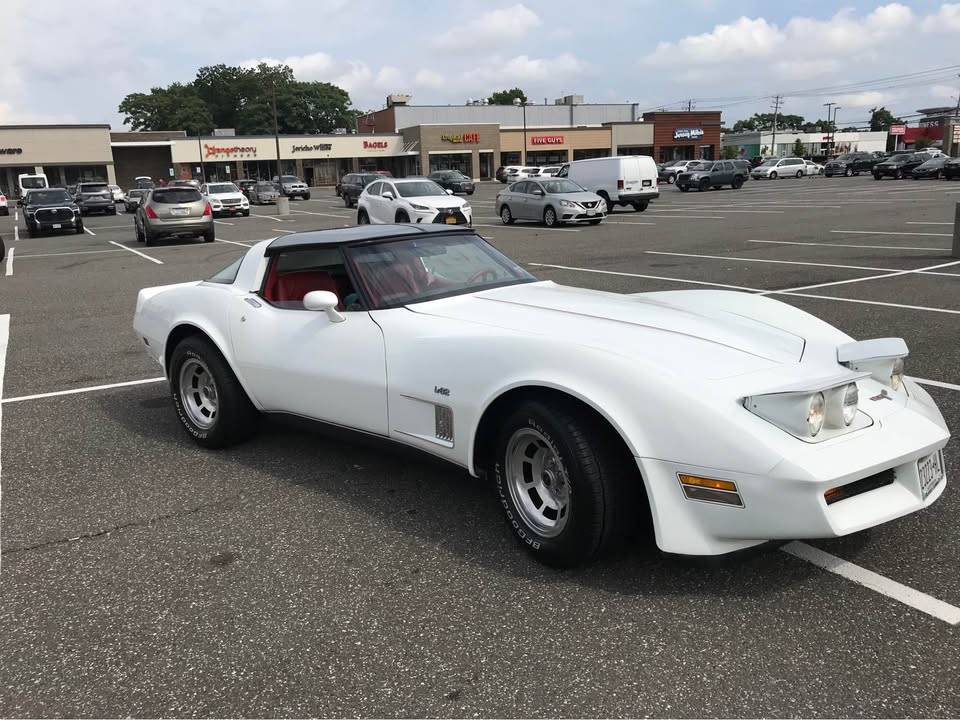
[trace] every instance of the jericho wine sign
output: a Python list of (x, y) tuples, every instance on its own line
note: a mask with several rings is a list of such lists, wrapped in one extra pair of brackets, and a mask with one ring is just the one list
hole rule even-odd
[(4, 148), (0, 147), (0, 155), (19, 155), (23, 153), (23, 149), (18, 147), (14, 147)]

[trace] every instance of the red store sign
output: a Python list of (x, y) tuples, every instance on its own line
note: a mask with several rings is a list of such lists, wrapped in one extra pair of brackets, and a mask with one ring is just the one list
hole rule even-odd
[(559, 145), (564, 143), (564, 136), (560, 135), (555, 136), (532, 136), (530, 139), (530, 144), (535, 145)]
[(209, 145), (204, 143), (205, 158), (218, 156), (233, 157), (256, 157), (257, 149), (255, 146), (221, 146)]
[(363, 140), (363, 149), (387, 149), (388, 145), (388, 141), (371, 141)]

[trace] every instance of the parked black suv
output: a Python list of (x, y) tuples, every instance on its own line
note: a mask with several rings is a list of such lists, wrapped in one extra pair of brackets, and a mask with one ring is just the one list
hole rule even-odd
[(686, 192), (691, 188), (696, 188), (701, 191), (726, 185), (730, 185), (734, 189), (739, 189), (745, 181), (745, 171), (735, 165), (733, 161), (727, 160), (725, 161), (698, 161), (688, 164), (683, 171), (676, 177), (676, 185), (682, 192)]
[(351, 208), (355, 206), (358, 198), (364, 188), (372, 182), (382, 179), (382, 176), (376, 173), (371, 172), (369, 173), (349, 173), (342, 178), (339, 184), (340, 195), (343, 200), (346, 207)]
[(884, 177), (892, 177), (895, 179), (900, 179), (912, 176), (912, 171), (931, 158), (927, 153), (903, 153), (894, 155), (879, 163), (874, 166), (872, 172), (875, 180), (880, 180)]
[(867, 173), (871, 172), (874, 166), (879, 163), (882, 159), (868, 152), (852, 152), (841, 155), (825, 164), (823, 174), (827, 177), (832, 177), (833, 175), (856, 176), (863, 172)]
[(116, 215), (116, 206), (109, 184), (100, 182), (85, 182), (78, 184), (74, 201), (79, 207), (82, 216), (94, 212), (101, 212), (105, 214)]
[(29, 190), (20, 204), (23, 211), (28, 237), (34, 237), (41, 232), (52, 231), (72, 231), (78, 234), (85, 232), (80, 209), (64, 188)]
[(461, 193), (472, 195), (475, 189), (472, 179), (457, 170), (443, 170), (434, 172), (429, 175), (429, 179), (433, 181), (445, 189), (453, 190), (454, 194)]

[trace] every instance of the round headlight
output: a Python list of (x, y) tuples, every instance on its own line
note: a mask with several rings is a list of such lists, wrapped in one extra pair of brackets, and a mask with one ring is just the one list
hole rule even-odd
[(858, 388), (855, 383), (851, 383), (844, 388), (842, 395), (842, 418), (845, 426), (850, 426), (856, 417), (858, 406)]
[(823, 425), (825, 408), (825, 399), (823, 393), (819, 392), (811, 396), (808, 406), (807, 419), (807, 425), (811, 437), (815, 437), (820, 431)]
[(890, 379), (890, 386), (895, 390), (899, 390), (902, 384), (904, 372), (904, 360), (902, 357), (896, 359), (893, 364)]

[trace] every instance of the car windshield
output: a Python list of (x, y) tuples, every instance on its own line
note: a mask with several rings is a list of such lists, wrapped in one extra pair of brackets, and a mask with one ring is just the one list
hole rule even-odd
[(685, 169), (688, 170), (710, 170), (714, 167), (712, 162), (697, 161), (699, 162), (693, 162), (687, 165)]
[(779, 161), (778, 159), (768, 159), (770, 160), (766, 160), (759, 166), (762, 167), (769, 167), (776, 166)]
[(46, 180), (42, 177), (23, 177), (20, 182), (21, 186), (25, 189), (41, 189), (47, 187)]
[(222, 183), (220, 184), (214, 184), (208, 185), (208, 194), (219, 194), (236, 193), (240, 190), (232, 183)]
[(70, 203), (70, 198), (67, 192), (64, 190), (51, 189), (53, 190), (33, 190), (27, 194), (27, 204), (33, 204)]
[(396, 186), (400, 196), (405, 197), (440, 196), (446, 195), (446, 191), (434, 182), (427, 180), (409, 182), (397, 183)]
[(914, 156), (907, 154), (902, 154), (891, 157), (885, 162), (896, 164), (903, 164), (911, 160)]
[(445, 296), (458, 295), (501, 286), (535, 281), (534, 277), (475, 234), (457, 236), (429, 237), (353, 247), (347, 250), (362, 284), (366, 288), (374, 307), (381, 308), (410, 304)]
[(556, 180), (543, 181), (541, 185), (548, 194), (553, 194), (584, 192), (586, 190), (576, 183), (566, 179), (558, 179)]
[(368, 175), (362, 175), (360, 178), (360, 182), (365, 186), (370, 183), (382, 178), (382, 176), (377, 174), (370, 174)]
[(854, 154), (843, 154), (836, 159), (841, 162), (850, 162), (858, 159), (858, 156)]
[(191, 188), (176, 187), (172, 188), (155, 189), (152, 194), (151, 199), (152, 202), (163, 204), (174, 204), (196, 202), (200, 201), (202, 198), (198, 190)]
[(295, 176), (285, 175), (287, 176), (282, 176), (281, 181), (285, 183), (291, 183), (300, 182), (299, 178)]
[(920, 167), (921, 168), (931, 169), (940, 167), (946, 163), (946, 157), (939, 157), (937, 158), (933, 158), (924, 162)]
[(88, 183), (80, 186), (80, 192), (85, 193), (97, 193), (101, 192), (108, 191), (109, 187), (105, 184), (100, 184)]

